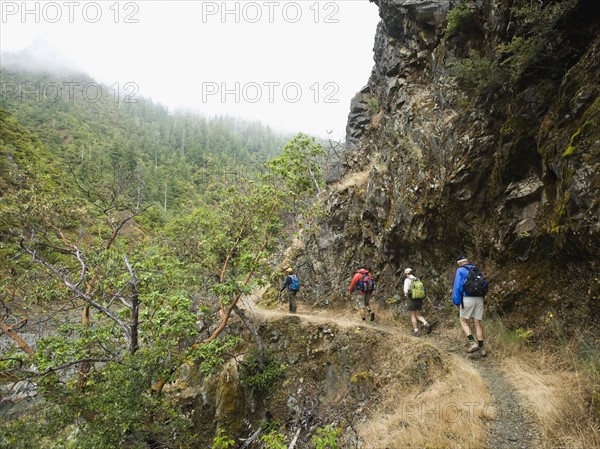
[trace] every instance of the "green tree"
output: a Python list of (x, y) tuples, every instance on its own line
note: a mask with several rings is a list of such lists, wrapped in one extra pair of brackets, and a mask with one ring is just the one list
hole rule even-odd
[(316, 142), (316, 138), (299, 133), (284, 147), (281, 155), (267, 163), (267, 167), (274, 173), (280, 176), (286, 184), (288, 193), (296, 197), (305, 194), (311, 195), (315, 193), (320, 193), (323, 183), (322, 163), (324, 159), (325, 152), (320, 144)]
[[(307, 178), (284, 176), (281, 160), (268, 165), (266, 173), (241, 181), (172, 221), (161, 234), (145, 233), (136, 222), (144, 208), (135, 211), (132, 201), (117, 201), (123, 191), (121, 182), (79, 185), (57, 194), (52, 185), (52, 175), (33, 169), (30, 182), (20, 181), (27, 166), (15, 167), (16, 176), (4, 180), (13, 184), (11, 195), (1, 198), (7, 207), (2, 209), (1, 222), (12, 230), (3, 246), (6, 266), (18, 274), (12, 288), (29, 292), (26, 300), (35, 305), (38, 318), (56, 321), (56, 331), (36, 342), (35, 349), (19, 338), (18, 327), (8, 331), (23, 353), (12, 352), (0, 360), (4, 376), (36, 384), (38, 393), (53, 406), (39, 409), (31, 423), (16, 419), (0, 427), (0, 438), (10, 441), (35, 428), (39, 422), (52, 422), (37, 440), (41, 447), (59, 447), (74, 439), (78, 447), (139, 447), (180, 434), (178, 444), (184, 444), (190, 423), (177, 406), (164, 399), (164, 386), (176, 378), (181, 366), (197, 363), (206, 375), (214, 372), (238, 342), (224, 331), (241, 297), (263, 283), (269, 272), (269, 254), (286, 234), (282, 219), (290, 210), (289, 198), (302, 185), (314, 185), (309, 170), (304, 172)], [(25, 151), (24, 134), (14, 142), (15, 147)], [(74, 320), (77, 308), (83, 309), (83, 320)]]

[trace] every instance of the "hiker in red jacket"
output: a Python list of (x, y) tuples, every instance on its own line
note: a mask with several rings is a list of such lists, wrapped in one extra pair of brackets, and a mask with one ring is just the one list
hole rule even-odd
[(347, 296), (350, 298), (353, 292), (357, 292), (359, 293), (356, 297), (356, 307), (359, 311), (363, 321), (366, 321), (367, 312), (372, 322), (375, 319), (375, 315), (370, 306), (370, 300), (375, 287), (374, 279), (369, 270), (364, 267), (360, 267), (355, 273), (350, 284)]

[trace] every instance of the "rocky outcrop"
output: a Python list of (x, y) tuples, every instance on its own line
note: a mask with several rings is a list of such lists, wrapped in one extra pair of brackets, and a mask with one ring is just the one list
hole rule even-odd
[[(520, 36), (524, 12), (518, 8), (532, 2), (420, 0), (376, 0), (381, 15), (374, 46), (375, 65), (367, 85), (353, 99), (348, 120), (346, 148), (336, 178), (330, 182), (322, 200), (327, 216), (315, 232), (303, 235), (304, 249), (296, 263), (304, 277), (313, 280), (305, 290), (306, 297), (335, 302), (347, 288), (354, 269), (359, 262), (369, 264), (377, 275), (380, 300), (395, 295), (403, 278), (401, 271), (408, 265), (429, 279), (430, 291), (446, 301), (456, 255), (465, 253), (485, 269), (492, 282), (490, 307), (499, 311), (526, 310), (513, 307), (517, 298), (528, 303), (530, 321), (549, 308), (563, 308), (567, 320), (569, 304), (584, 307), (587, 318), (598, 319), (598, 275), (600, 246), (600, 98), (600, 26), (600, 4), (592, 0), (543, 3), (536, 20), (545, 20), (543, 48), (537, 48), (535, 63), (523, 62), (513, 41)], [(470, 87), (460, 83), (460, 66), (474, 76)], [(570, 286), (575, 273), (582, 284), (575, 293)], [(448, 12), (461, 7), (463, 15)], [(488, 70), (480, 68), (487, 60)]]

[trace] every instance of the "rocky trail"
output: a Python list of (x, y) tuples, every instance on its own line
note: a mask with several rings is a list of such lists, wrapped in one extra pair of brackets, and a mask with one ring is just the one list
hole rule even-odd
[(480, 374), (485, 381), (493, 398), (497, 412), (488, 436), (488, 448), (516, 448), (523, 449), (541, 447), (537, 441), (538, 437), (533, 419), (530, 413), (514, 388), (509, 384), (493, 361), (485, 361), (479, 370)]
[(491, 427), (488, 432), (487, 447), (492, 448), (506, 448), (525, 449), (541, 447), (538, 441), (538, 435), (533, 417), (529, 409), (513, 386), (508, 382), (502, 373), (498, 364), (492, 356), (481, 357), (476, 353), (472, 355), (462, 355), (463, 348), (451, 347), (446, 344), (438, 344), (437, 346), (464, 359), (466, 363), (470, 363), (474, 366), (485, 383), (493, 399), (492, 404), (496, 411), (495, 416), (491, 423)]
[[(486, 384), (492, 398), (492, 405), (495, 410), (494, 418), (490, 420), (487, 436), (486, 448), (493, 449), (526, 449), (540, 447), (538, 431), (532, 414), (518, 392), (507, 380), (503, 374), (497, 362), (492, 355), (483, 357), (463, 353), (464, 349), (459, 345), (441, 338), (435, 338), (438, 331), (434, 329), (431, 335), (425, 336), (427, 342), (448, 353), (453, 357), (460, 359), (460, 363), (472, 364)], [(361, 328), (366, 328), (390, 335), (406, 335), (406, 330), (396, 324), (384, 323), (378, 321), (370, 322), (360, 322), (355, 315), (345, 313), (336, 315), (325, 309), (312, 309), (304, 304), (294, 316), (303, 321), (324, 326), (334, 324), (344, 329)], [(283, 302), (275, 309), (268, 309), (260, 307), (256, 302), (256, 297), (250, 297), (243, 301), (241, 307), (252, 313), (268, 319), (279, 319), (291, 316)]]

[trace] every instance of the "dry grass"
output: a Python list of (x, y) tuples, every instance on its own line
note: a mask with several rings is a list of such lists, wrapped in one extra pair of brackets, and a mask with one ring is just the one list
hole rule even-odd
[(486, 322), (487, 341), (496, 349), (495, 353), (500, 356), (506, 377), (523, 397), (527, 408), (535, 418), (540, 432), (542, 448), (553, 449), (557, 447), (578, 449), (600, 447), (600, 427), (593, 399), (600, 389), (600, 373), (598, 369), (600, 357), (597, 350), (590, 344), (584, 345), (587, 353), (584, 358), (581, 348), (582, 343), (595, 341), (593, 336), (575, 338), (560, 348), (554, 347), (550, 351), (534, 350), (529, 340), (531, 332), (527, 329), (508, 330), (500, 319), (496, 318)]
[(528, 410), (535, 416), (542, 438), (542, 448), (550, 449), (558, 447), (578, 449), (600, 447), (600, 428), (595, 420), (590, 401), (594, 384), (593, 374), (577, 370), (575, 358), (570, 360), (563, 354), (527, 353), (504, 359), (503, 368), (507, 378), (526, 400)]
[(337, 192), (342, 192), (347, 189), (355, 187), (362, 187), (367, 183), (370, 172), (370, 166), (368, 169), (358, 173), (354, 173), (348, 176), (343, 179), (338, 183), (333, 186)]
[[(465, 338), (459, 325), (435, 328), (435, 333), (426, 338), (416, 339), (408, 335), (411, 327), (408, 315), (404, 311), (376, 307), (377, 319), (375, 323), (361, 323), (361, 329), (378, 329), (386, 338), (378, 340), (378, 355), (367, 380), (378, 385), (377, 393), (381, 400), (364, 405), (364, 420), (352, 423), (363, 449), (447, 448), (485, 448), (490, 423), (498, 413), (485, 383), (472, 363), (448, 351), (458, 350)], [(519, 405), (525, 408), (525, 415), (534, 417), (539, 434), (535, 444), (542, 449), (568, 448), (577, 449), (600, 447), (599, 406), (591, 401), (594, 395), (600, 396), (600, 355), (592, 337), (582, 338), (571, 347), (555, 348), (552, 353), (532, 350), (527, 329), (508, 330), (500, 324), (491, 320), (485, 322), (486, 346), (491, 349), (491, 357), (500, 364), (506, 378), (520, 394), (522, 400)], [(355, 311), (350, 307), (336, 311), (336, 325), (353, 329), (359, 322)], [(329, 311), (313, 310), (301, 303), (300, 315), (307, 314), (306, 320), (317, 322), (330, 319)], [(361, 381), (361, 372), (357, 372), (355, 382)]]
[(371, 412), (367, 420), (356, 428), (364, 447), (369, 449), (440, 448), (483, 448), (486, 436), (485, 423), (494, 417), (495, 411), (490, 405), (490, 398), (486, 386), (476, 370), (470, 364), (420, 340), (409, 337), (389, 340), (389, 366), (382, 367), (384, 372), (392, 378), (381, 391), (382, 400)]

